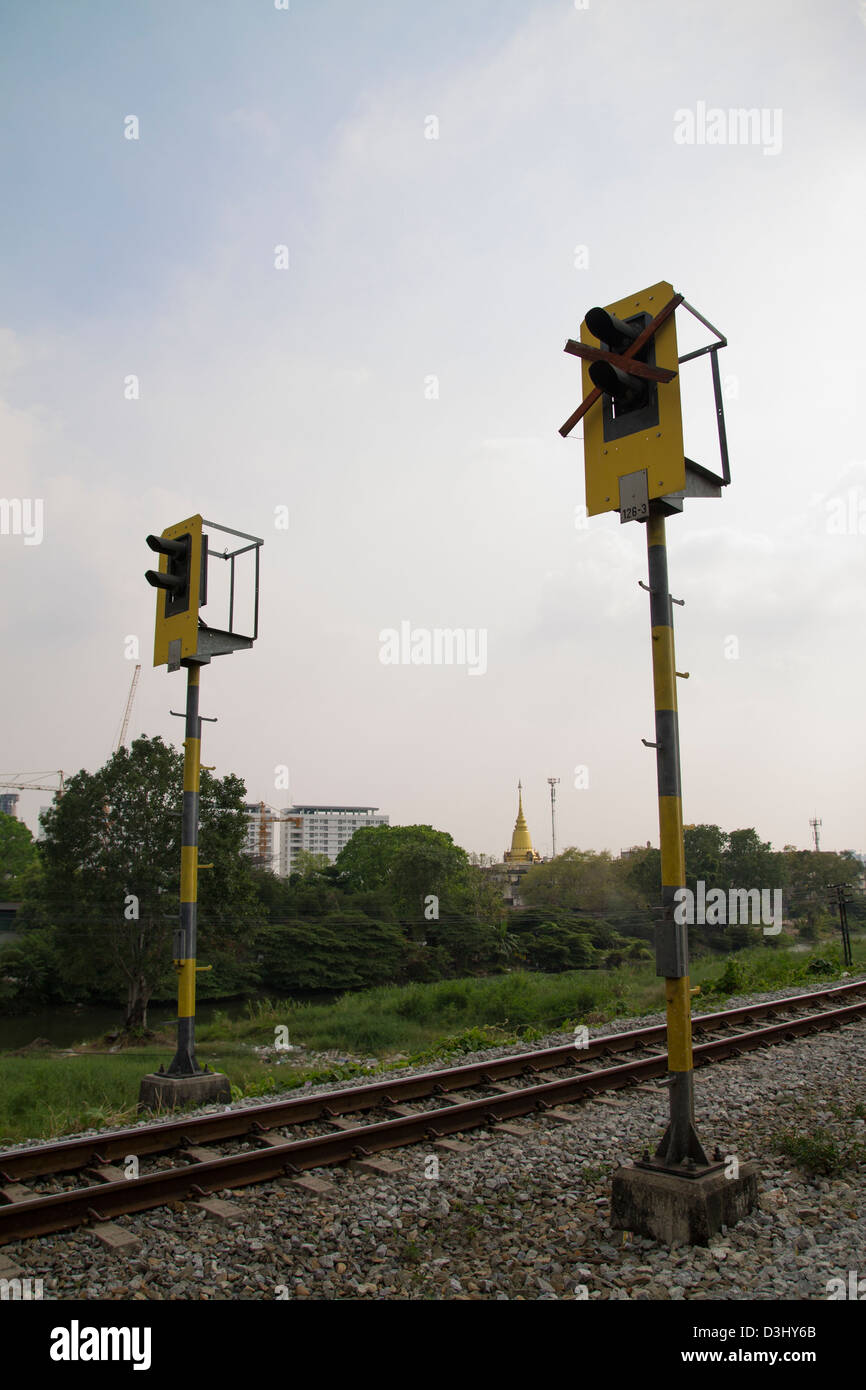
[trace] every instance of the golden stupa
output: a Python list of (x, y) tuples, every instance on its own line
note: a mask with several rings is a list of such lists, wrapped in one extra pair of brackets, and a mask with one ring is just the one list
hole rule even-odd
[(518, 782), (518, 788), (519, 800), (518, 813), (512, 837), (511, 850), (505, 852), (503, 858), (505, 863), (536, 863), (541, 861), (541, 856), (533, 848), (531, 837), (524, 814), (522, 803), (522, 783)]

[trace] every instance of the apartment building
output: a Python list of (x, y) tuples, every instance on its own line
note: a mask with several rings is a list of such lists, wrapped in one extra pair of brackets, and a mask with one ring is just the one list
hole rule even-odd
[(366, 806), (340, 806), (303, 804), (290, 806), (281, 813), (281, 829), (279, 859), (279, 875), (286, 877), (293, 872), (293, 862), (300, 851), (325, 855), (332, 864), (359, 827), (387, 825), (390, 817), (377, 814), (379, 808)]

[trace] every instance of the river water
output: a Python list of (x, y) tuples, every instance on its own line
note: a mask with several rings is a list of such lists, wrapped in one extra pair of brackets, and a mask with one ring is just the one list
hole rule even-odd
[[(0, 1015), (0, 1051), (17, 1050), (39, 1038), (48, 1040), (56, 1047), (70, 1047), (80, 1042), (93, 1040), (122, 1027), (124, 1014), (121, 1006), (70, 1006), (47, 1008), (24, 1015), (5, 1017)], [(236, 999), (196, 1002), (196, 1022), (203, 1024), (211, 1021), (215, 1012), (220, 1011), (234, 1019), (246, 1016), (248, 1000)], [(158, 1029), (173, 1025), (177, 1016), (176, 1007), (169, 1003), (151, 1005), (148, 1010), (148, 1027)]]

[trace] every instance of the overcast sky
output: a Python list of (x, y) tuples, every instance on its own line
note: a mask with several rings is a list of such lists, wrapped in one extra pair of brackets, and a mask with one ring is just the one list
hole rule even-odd
[[(866, 360), (863, 263), (866, 6), (856, 0), (656, 0), (365, 0), (141, 0), (136, 4), (9, 0), (0, 17), (0, 436), (3, 497), (42, 505), (43, 535), (2, 534), (2, 771), (96, 768), (113, 752), (134, 666), (126, 638), (138, 637), (143, 668), (129, 730), (182, 742), (183, 675), (152, 667), (154, 605), (145, 537), (195, 513), (264, 538), (260, 638), (253, 650), (218, 659), (202, 672), (203, 761), (244, 777), (251, 800), (376, 804), (395, 823), (432, 823), (470, 851), (500, 854), (511, 838), (519, 777), (535, 847), (550, 852), (549, 776), (559, 776), (557, 845), (612, 850), (658, 838), (653, 716), (645, 528), (607, 513), (582, 526), (583, 443), (557, 434), (581, 398), (579, 363), (561, 350), (588, 310), (666, 279), (721, 330), (732, 482), (721, 500), (693, 501), (667, 525), (677, 641), (685, 821), (755, 828), (776, 846), (810, 844), (810, 816), (822, 817), (822, 848), (865, 850)], [(402, 624), (485, 634), (486, 661), (463, 666), (383, 664), (382, 632)], [(682, 368), (687, 452), (715, 467), (708, 358)], [(759, 139), (708, 144), (708, 123), (743, 107), (763, 113)], [(678, 314), (681, 351), (710, 340)], [(32, 830), (47, 794), (25, 793), (20, 806)], [(274, 787), (280, 766), (289, 767), (289, 792)]]

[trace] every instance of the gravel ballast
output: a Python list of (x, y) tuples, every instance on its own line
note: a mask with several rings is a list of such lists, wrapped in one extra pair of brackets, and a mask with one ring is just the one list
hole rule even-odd
[[(0, 1258), (42, 1282), (44, 1299), (448, 1299), (825, 1300), (852, 1271), (866, 1272), (866, 1218), (863, 1201), (866, 1143), (862, 1082), (866, 1061), (866, 1020), (703, 1069), (696, 1074), (696, 1122), (704, 1145), (759, 1165), (759, 1207), (736, 1227), (724, 1230), (705, 1247), (668, 1247), (610, 1228), (610, 1172), (659, 1140), (668, 1116), (665, 1086), (639, 1087), (566, 1108), (575, 1120), (565, 1123), (534, 1115), (515, 1122), (520, 1135), (493, 1128), (462, 1137), (458, 1151), (423, 1144), (387, 1152), (395, 1171), (372, 1173), (344, 1167), (315, 1171), (333, 1189), (329, 1195), (314, 1194), (285, 1179), (221, 1194), (240, 1214), (217, 1220), (189, 1202), (119, 1218), (117, 1224), (141, 1242), (128, 1253), (112, 1254), (87, 1227), (1, 1247)], [(780, 1132), (832, 1139), (849, 1156), (832, 1176), (809, 1176), (778, 1149)], [(657, 1017), (606, 1024), (594, 1034), (617, 1032), (660, 1021)], [(568, 1041), (568, 1034), (525, 1045), (527, 1051)], [(778, 990), (773, 998), (809, 990)], [(728, 1003), (759, 1002), (755, 995)], [(497, 1055), (522, 1048), (491, 1049)]]

